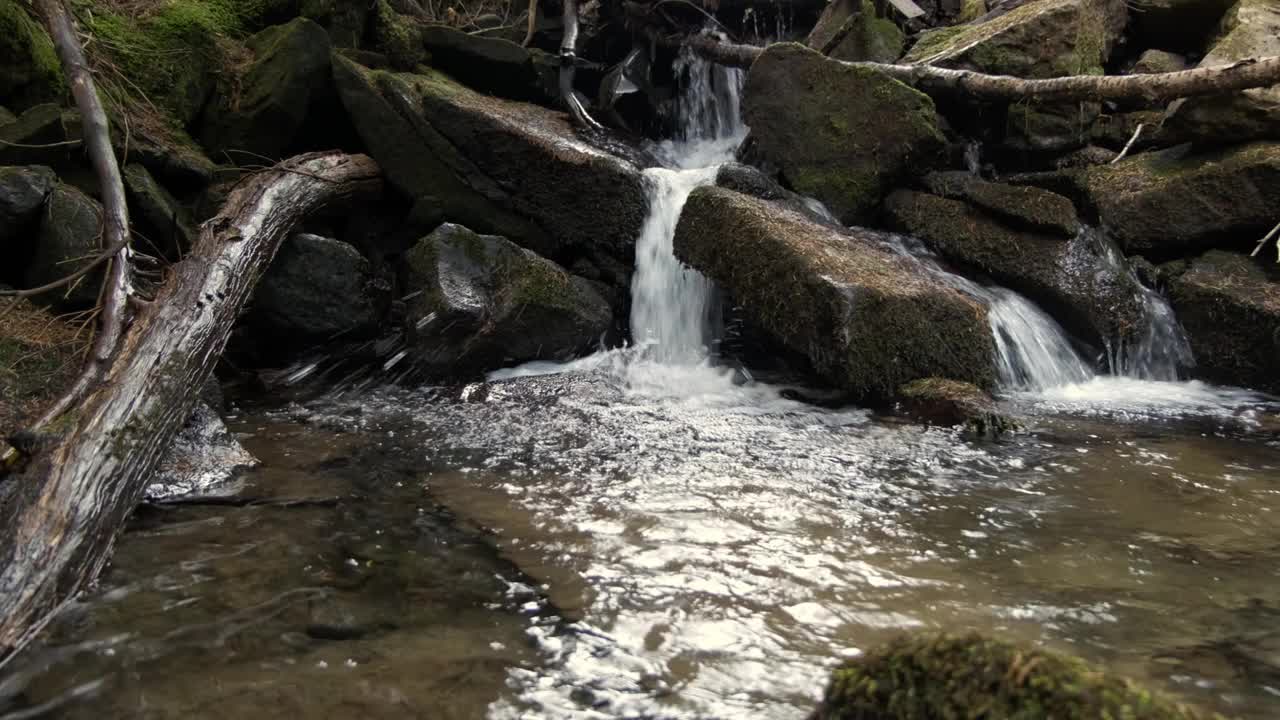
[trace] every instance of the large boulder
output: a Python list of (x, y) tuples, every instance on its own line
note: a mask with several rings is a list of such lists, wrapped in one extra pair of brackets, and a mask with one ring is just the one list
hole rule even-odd
[(256, 290), (248, 321), (257, 336), (278, 351), (290, 351), (334, 340), (363, 340), (377, 332), (387, 293), (371, 274), (368, 261), (352, 246), (341, 241), (301, 232), (290, 237), (282, 246)]
[(581, 255), (605, 254), (629, 265), (633, 262), (634, 244), (647, 210), (647, 190), (642, 175), (634, 166), (579, 140), (566, 116), (542, 107), (483, 96), (430, 69), (418, 74), (372, 71), (335, 54), (334, 69), (341, 98), (362, 139), (394, 187), (420, 205), (430, 207), (442, 217), (484, 233), (502, 235), (545, 256), (567, 262)]
[[(99, 239), (102, 209), (98, 202), (71, 186), (59, 184), (53, 188), (46, 200), (34, 251), (26, 269), (24, 282), (27, 287), (41, 286), (71, 275), (93, 260), (101, 251)], [(60, 310), (83, 310), (94, 305), (98, 297), (101, 273), (100, 268), (64, 288), (37, 296), (36, 300)]]
[[(1046, 78), (1086, 74), (1104, 74), (1104, 65), (1123, 32), (1127, 16), (1125, 0), (1032, 0), (1004, 14), (984, 16), (974, 23), (926, 32), (904, 58), (903, 62), (1026, 78)], [(1009, 110), (1006, 144), (1034, 149), (1063, 150), (1086, 144), (1090, 126), (1101, 108), (1097, 103), (1038, 103), (1027, 101)]]
[(910, 172), (929, 166), (945, 144), (933, 102), (927, 96), (875, 70), (831, 60), (797, 43), (771, 44), (751, 67), (744, 91), (744, 111), (756, 151), (765, 162), (779, 168), (783, 181), (796, 191), (822, 201), (842, 222), (851, 223), (866, 217), (876, 207), (886, 191)]
[(299, 14), (318, 23), (326, 30), (333, 46), (343, 48), (359, 48), (363, 40), (371, 8), (371, 2), (351, 2), (347, 0), (302, 0)]
[(3, 270), (0, 274), (0, 282), (17, 282), (34, 245), (33, 232), (46, 200), (58, 181), (56, 174), (48, 167), (32, 166), (28, 167), (0, 167), (0, 257), (4, 257)]
[(1044, 718), (1126, 718), (1132, 720), (1196, 720), (1203, 716), (1183, 705), (1160, 696), (1124, 678), (1097, 668), (1079, 659), (1040, 648), (1022, 646), (976, 634), (954, 635), (922, 632), (900, 636), (834, 669), (823, 699), (809, 720), (869, 720), (955, 718), (1001, 718), (1025, 720)]
[(1224, 16), (1235, 0), (1143, 0), (1133, 13), (1130, 31), (1133, 39), (1142, 47), (1157, 48), (1172, 51), (1198, 53), (1202, 51)]
[[(827, 5), (806, 41), (809, 47), (820, 52), (835, 40), (835, 45), (828, 54), (831, 58), (848, 61), (866, 61), (892, 63), (901, 57), (905, 44), (905, 35), (892, 20), (877, 16), (873, 0), (836, 0)], [(852, 23), (842, 39), (837, 40), (838, 34), (845, 29), (846, 23)]]
[(1127, 253), (1137, 253), (1161, 259), (1211, 247), (1242, 248), (1256, 242), (1277, 220), (1275, 199), (1280, 197), (1280, 142), (1261, 142), (1204, 153), (1188, 154), (1184, 147), (1134, 156), (1114, 165), (1099, 166), (1083, 172), (1083, 188), (1110, 234), (1119, 241)]
[(464, 377), (531, 360), (566, 360), (595, 346), (611, 326), (612, 309), (587, 280), (572, 275), (554, 263), (501, 237), (480, 235), (456, 224), (445, 224), (417, 243), (406, 256), (406, 286), (412, 354), (418, 370), (430, 376)]
[(1272, 393), (1280, 393), (1280, 374), (1277, 370), (1277, 360), (1280, 356), (1280, 279), (1272, 268), (1265, 268), (1247, 256), (1220, 251), (1210, 251), (1167, 277), (1169, 298), (1176, 315), (1186, 332), (1197, 361), (1195, 375), (1212, 382), (1257, 388)]
[(225, 156), (234, 162), (260, 164), (263, 158), (278, 159), (287, 150), (305, 119), (314, 97), (332, 86), (329, 37), (321, 26), (305, 18), (298, 18), (286, 24), (269, 28), (251, 37), (246, 44), (255, 57), (246, 72), (233, 83), (220, 89), (204, 112), (200, 137), (205, 147), (216, 156)]
[[(1201, 144), (1233, 143), (1255, 139), (1280, 139), (1280, 84), (1228, 94), (1184, 99), (1171, 106), (1168, 122), (1173, 133)], [(1280, 55), (1280, 3), (1273, 0), (1239, 0), (1226, 15), (1219, 30), (1219, 37), (1197, 67), (1203, 68), (1223, 67), (1246, 59)]]
[(542, 70), (547, 67), (543, 51), (530, 49), (508, 40), (471, 34), (446, 25), (430, 25), (421, 30), (423, 44), (431, 52), (431, 65), (472, 88), (485, 93), (518, 100), (546, 103), (554, 101), (559, 97), (556, 76), (553, 72), (549, 78)]
[(150, 244), (175, 259), (193, 247), (197, 232), (187, 210), (180, 205), (165, 188), (160, 185), (146, 168), (140, 164), (130, 164), (123, 169), (122, 178), (130, 208), (131, 219), (143, 229)]
[(902, 384), (926, 377), (951, 377), (988, 389), (995, 384), (994, 343), (983, 304), (941, 283), (914, 263), (882, 246), (870, 231), (852, 230), (844, 232), (825, 226), (769, 202), (721, 188), (705, 187), (693, 191), (679, 220), (674, 240), (675, 255), (724, 287), (741, 307), (750, 321), (769, 332), (789, 348), (807, 356), (816, 371), (829, 382), (860, 397), (887, 398)]
[(0, 67), (5, 68), (0, 74), (0, 97), (12, 107), (22, 110), (39, 103), (58, 99), (63, 90), (61, 67), (51, 40), (45, 31), (24, 9), (24, 4), (15, 0), (0, 0)]
[(1029, 209), (1061, 205), (1066, 199), (1039, 188), (1026, 187), (1006, 190), (1011, 196), (1016, 192), (1019, 200), (996, 212), (972, 201), (952, 199), (913, 191), (896, 191), (886, 200), (885, 207), (891, 225), (919, 238), (950, 262), (982, 272), (1039, 303), (1075, 333), (1098, 346), (1127, 339), (1142, 326), (1143, 311), (1139, 284), (1113, 245), (1096, 233), (1080, 232), (1070, 235), (1016, 220), (1018, 212), (1034, 218)]

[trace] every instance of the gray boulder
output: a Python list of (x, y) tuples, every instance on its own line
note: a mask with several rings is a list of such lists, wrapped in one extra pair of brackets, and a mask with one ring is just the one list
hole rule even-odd
[(889, 398), (902, 384), (928, 377), (953, 377), (986, 389), (995, 385), (994, 345), (984, 305), (924, 273), (915, 263), (886, 249), (869, 230), (840, 231), (813, 222), (799, 214), (765, 201), (721, 188), (705, 187), (693, 191), (679, 220), (673, 244), (678, 258), (715, 280), (733, 296), (751, 322), (809, 359), (814, 369), (829, 382), (860, 397)]
[(235, 87), (221, 87), (204, 112), (199, 135), (202, 143), (212, 154), (243, 164), (260, 164), (263, 158), (278, 159), (290, 145), (306, 117), (313, 98), (331, 88), (329, 39), (323, 28), (307, 18), (298, 18), (286, 24), (269, 28), (251, 37), (246, 44), (254, 55), (254, 60)]
[[(26, 269), (24, 282), (27, 287), (41, 286), (70, 275), (92, 261), (101, 251), (100, 240), (100, 228), (102, 209), (98, 202), (71, 186), (58, 184), (53, 189), (46, 200), (34, 251)], [(97, 300), (102, 272), (100, 267), (66, 288), (36, 296), (35, 300), (63, 311), (82, 310), (93, 306)]]
[(874, 3), (870, 0), (836, 0), (827, 5), (805, 43), (811, 48), (820, 51), (835, 40), (839, 32), (845, 28), (846, 23), (852, 23), (843, 38), (835, 43), (828, 56), (839, 60), (895, 63), (902, 54), (905, 44), (905, 35), (891, 19), (877, 16)]
[(1277, 371), (1277, 359), (1280, 355), (1280, 279), (1272, 268), (1265, 268), (1247, 256), (1219, 251), (1211, 251), (1189, 263), (1185, 268), (1167, 275), (1168, 295), (1176, 315), (1186, 332), (1197, 362), (1195, 375), (1211, 382), (1255, 388), (1271, 393), (1280, 393), (1280, 375)]
[(431, 65), (464, 84), (487, 94), (523, 101), (546, 103), (557, 101), (558, 89), (555, 72), (548, 76), (543, 70), (547, 65), (543, 51), (527, 48), (505, 39), (475, 35), (444, 25), (429, 25), (422, 30), (422, 41), (431, 54)]
[(406, 284), (412, 355), (419, 370), (430, 376), (465, 377), (532, 360), (567, 360), (594, 347), (611, 326), (612, 310), (588, 280), (572, 275), (554, 263), (501, 237), (479, 235), (459, 225), (445, 224), (417, 243), (406, 256)]
[(1066, 199), (1036, 188), (1016, 188), (1027, 202), (994, 212), (980, 204), (911, 191), (896, 191), (885, 202), (885, 211), (892, 226), (917, 237), (953, 264), (983, 272), (1041, 305), (1075, 333), (1100, 347), (1106, 342), (1123, 341), (1139, 329), (1143, 314), (1139, 286), (1116, 247), (1096, 233), (1082, 232), (1069, 235), (1010, 221), (1025, 209), (1064, 203)]
[(35, 106), (22, 113), (16, 120), (0, 127), (0, 165), (56, 165), (65, 160), (72, 148), (60, 144), (70, 140), (79, 139), (79, 115), (71, 111), (65, 111), (57, 104), (47, 103)]
[(355, 340), (367, 338), (377, 332), (386, 294), (371, 274), (368, 261), (353, 247), (343, 242), (310, 234), (295, 234), (283, 244), (255, 292), (249, 322), (255, 333), (278, 349), (296, 349), (334, 340)]
[(821, 200), (842, 222), (851, 223), (867, 217), (890, 187), (910, 172), (923, 170), (938, 157), (945, 143), (931, 98), (877, 71), (833, 61), (799, 44), (783, 43), (771, 45), (751, 67), (744, 91), (744, 113), (756, 151), (764, 162), (778, 168), (785, 183), (798, 192)]
[[(1170, 107), (1168, 122), (1171, 132), (1200, 144), (1215, 145), (1259, 139), (1280, 139), (1280, 84), (1231, 94), (1193, 98), (1177, 101)], [(1200, 68), (1222, 67), (1246, 59), (1280, 55), (1280, 4), (1270, 0), (1239, 0), (1228, 12), (1221, 25), (1218, 38), (1199, 64)]]
[(1181, 55), (1161, 50), (1152, 49), (1144, 52), (1135, 63), (1132, 72), (1136, 74), (1154, 74), (1181, 71), (1187, 69), (1188, 65), (1186, 58)]
[(648, 202), (645, 182), (636, 167), (580, 141), (566, 115), (537, 106), (480, 95), (437, 72), (425, 69), (419, 74), (372, 71), (336, 54), (333, 66), (341, 98), (361, 138), (394, 187), (420, 205), (433, 208), (443, 217), (483, 233), (502, 235), (545, 256), (567, 262), (583, 254), (607, 254), (629, 266), (633, 261), (634, 243), (644, 219)]
[(217, 411), (206, 402), (199, 402), (186, 423), (170, 445), (145, 493), (149, 500), (161, 500), (188, 495), (214, 494), (241, 469), (258, 465), (259, 461), (250, 454), (228, 428)]
[(5, 263), (6, 269), (0, 279), (13, 280), (17, 278), (10, 273), (19, 269), (34, 244), (33, 231), (46, 200), (59, 180), (51, 168), (40, 166), (23, 167), (0, 167), (0, 253), (7, 259)]

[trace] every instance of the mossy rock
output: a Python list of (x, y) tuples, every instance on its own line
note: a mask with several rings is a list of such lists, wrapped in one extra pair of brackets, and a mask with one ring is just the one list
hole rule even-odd
[(744, 111), (757, 152), (769, 163), (779, 168), (784, 182), (798, 192), (821, 200), (842, 222), (851, 223), (868, 216), (891, 186), (913, 171), (923, 171), (936, 161), (944, 144), (932, 99), (878, 71), (831, 60), (799, 44), (782, 43), (769, 46), (751, 68), (744, 91)]
[(984, 439), (996, 439), (1018, 428), (1017, 423), (999, 411), (991, 396), (980, 388), (970, 383), (940, 378), (925, 378), (907, 384), (898, 389), (895, 399), (895, 408), (909, 417), (930, 424), (952, 427), (961, 426), (967, 434)]
[(441, 25), (427, 25), (422, 30), (422, 39), (431, 56), (431, 65), (466, 85), (481, 92), (511, 99), (546, 104), (558, 102), (558, 89), (555, 83), (547, 84), (535, 64), (535, 55), (540, 55), (541, 51), (527, 49), (509, 40), (473, 35), (452, 27)]
[(462, 226), (446, 223), (418, 242), (407, 254), (405, 288), (411, 295), (408, 308), (413, 359), (418, 370), (429, 376), (470, 377), (506, 366), (534, 360), (567, 360), (596, 346), (611, 325), (612, 309), (587, 280), (574, 276), (552, 262), (499, 237), (476, 234)]
[(1176, 315), (1186, 332), (1197, 362), (1193, 372), (1195, 376), (1216, 383), (1255, 388), (1271, 393), (1280, 393), (1280, 374), (1275, 360), (1280, 356), (1280, 276), (1267, 260), (1269, 267), (1242, 254), (1211, 251), (1191, 262), (1185, 271), (1174, 273), (1168, 284), (1168, 295)]
[(43, 28), (26, 12), (24, 4), (15, 0), (0, 0), (0, 69), (0, 96), (15, 109), (22, 110), (40, 103), (59, 99), (64, 94), (65, 86), (60, 63), (52, 42)]
[(191, 250), (197, 236), (197, 231), (188, 213), (152, 175), (145, 167), (139, 164), (130, 164), (123, 169), (122, 178), (130, 208), (131, 219), (145, 231), (145, 237), (150, 245), (160, 250), (165, 256), (175, 260)]
[[(1118, 250), (1097, 233), (1081, 233), (1070, 237), (1020, 229), (1006, 220), (1012, 213), (996, 214), (971, 201), (955, 200), (912, 191), (895, 191), (884, 203), (889, 226), (918, 237), (950, 262), (984, 273), (1037, 302), (1078, 336), (1100, 347), (1107, 343), (1122, 343), (1140, 329), (1144, 310), (1137, 295), (1140, 287), (1127, 269)], [(1046, 190), (1023, 188), (1027, 196), (1051, 195)]]
[(310, 19), (324, 27), (334, 47), (358, 49), (362, 46), (371, 11), (371, 2), (351, 2), (347, 0), (301, 0), (300, 15)]
[(396, 12), (387, 0), (376, 0), (373, 4), (373, 15), (370, 21), (373, 41), (373, 49), (386, 55), (395, 69), (404, 71), (411, 70), (424, 63), (430, 57), (423, 43), (421, 26), (411, 18)]
[(423, 68), (421, 73), (396, 73), (369, 70), (339, 55), (334, 55), (334, 70), (340, 96), (359, 134), (393, 186), (424, 208), (433, 205), (441, 216), (482, 233), (503, 236), (554, 260), (567, 260), (586, 253), (607, 253), (630, 266), (634, 258), (634, 241), (644, 221), (648, 202), (644, 178), (634, 166), (588, 146), (579, 139), (566, 115), (542, 107), (481, 95), (439, 72)]
[(856, 14), (855, 23), (843, 40), (831, 50), (828, 57), (848, 61), (864, 61), (892, 63), (901, 57), (905, 44), (905, 35), (892, 20), (876, 16), (874, 3), (870, 0), (839, 0), (828, 4), (806, 42), (809, 47), (821, 51), (835, 36), (848, 20)]
[[(1171, 132), (1202, 145), (1217, 145), (1259, 139), (1280, 139), (1280, 86), (1274, 85), (1222, 95), (1184, 99), (1171, 106), (1168, 121)], [(1222, 67), (1247, 59), (1280, 55), (1280, 4), (1270, 0), (1239, 0), (1227, 13), (1220, 27), (1217, 39), (1199, 64), (1200, 68)]]
[(66, 141), (77, 140), (81, 137), (80, 116), (53, 103), (46, 103), (29, 108), (14, 121), (0, 127), (0, 165), (25, 165), (36, 164), (58, 166), (66, 164), (74, 152), (81, 152), (78, 148), (65, 145)]
[(1133, 74), (1154, 74), (1183, 71), (1187, 69), (1188, 65), (1185, 57), (1175, 53), (1157, 49), (1152, 49), (1144, 52), (1135, 63), (1132, 70)]
[(1134, 720), (1201, 720), (1209, 717), (1076, 658), (1043, 649), (1025, 647), (975, 634), (962, 635), (934, 634), (905, 635), (835, 669), (821, 703), (810, 720), (936, 720), (944, 718), (986, 718), (1005, 720), (1096, 720), (1107, 718)]
[[(91, 261), (100, 251), (102, 209), (99, 203), (77, 189), (61, 183), (51, 191), (45, 204), (35, 249), (24, 276), (26, 287), (41, 286), (72, 274)], [(36, 296), (38, 302), (49, 305), (61, 311), (77, 311), (92, 307), (97, 301), (102, 272), (99, 268), (70, 285), (55, 291)]]
[(1080, 232), (1082, 226), (1073, 203), (1066, 197), (1040, 188), (1010, 185), (982, 180), (967, 172), (935, 172), (924, 178), (924, 185), (930, 192), (948, 198), (965, 200), (994, 215), (1016, 228), (1058, 235), (1069, 238)]
[(673, 245), (677, 257), (715, 280), (737, 300), (750, 320), (792, 350), (807, 356), (815, 370), (833, 385), (864, 399), (888, 399), (904, 383), (927, 377), (952, 377), (987, 389), (995, 385), (994, 346), (985, 306), (923, 272), (918, 265), (885, 249), (876, 233), (866, 230), (842, 231), (818, 224), (774, 204), (721, 188), (703, 187), (692, 192), (679, 219)]
[(258, 164), (283, 157), (305, 120), (314, 98), (333, 95), (329, 37), (323, 28), (307, 18), (297, 18), (286, 24), (265, 29), (248, 39), (245, 44), (253, 56), (252, 62), (232, 80), (221, 84), (217, 94), (205, 110), (200, 135), (202, 143), (213, 155), (244, 164)]
[(1032, 0), (1008, 12), (982, 22), (927, 32), (908, 52), (902, 61), (1027, 78), (1043, 78), (1084, 74), (1102, 74), (1104, 65), (1124, 29), (1127, 16), (1124, 0)]
[(1109, 232), (1117, 239), (1128, 253), (1137, 253), (1161, 260), (1177, 255), (1217, 247), (1243, 249), (1251, 246), (1276, 223), (1276, 198), (1280, 197), (1280, 142), (1258, 142), (1209, 152), (1190, 153), (1184, 147), (1133, 156), (1117, 164), (1091, 168), (1082, 175), (1082, 186)]

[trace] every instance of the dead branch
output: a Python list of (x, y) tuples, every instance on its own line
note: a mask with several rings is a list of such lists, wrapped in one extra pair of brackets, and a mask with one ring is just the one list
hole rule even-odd
[[(1136, 100), (1151, 103), (1193, 96), (1228, 93), (1280, 83), (1280, 55), (1256, 59), (1246, 59), (1224, 67), (1201, 68), (1165, 73), (1113, 76), (1080, 75), (1046, 79), (1027, 79), (915, 64), (910, 65), (869, 62), (834, 61), (857, 67), (877, 70), (930, 94), (957, 93), (989, 100), (1015, 100), (1029, 98), (1045, 100)], [(748, 68), (766, 51), (765, 47), (722, 42), (708, 36), (676, 36), (653, 34), (656, 41), (669, 46), (686, 46), (710, 60), (733, 67)]]
[(160, 458), (198, 402), (197, 388), (208, 378), (224, 347), (236, 319), (281, 243), (300, 220), (324, 206), (374, 194), (380, 187), (378, 166), (369, 158), (333, 152), (300, 156), (259, 174), (232, 192), (220, 214), (202, 226), (200, 236), (190, 255), (175, 267), (151, 304), (143, 306), (121, 340), (119, 351), (101, 383), (95, 383), (74, 413), (64, 418), (64, 430), (33, 454), (25, 472), (5, 481), (11, 487), (0, 509), (0, 621), (0, 666), (31, 640), (56, 612), (99, 574), (124, 519), (137, 506)]
[(106, 372), (126, 324), (130, 291), (129, 246), (129, 218), (122, 178), (110, 140), (108, 120), (72, 20), (62, 0), (37, 0), (36, 4), (44, 19), (82, 118), (84, 141), (90, 160), (100, 184), (104, 211), (104, 242), (112, 256), (111, 265), (102, 289), (100, 323), (91, 352), (81, 373), (69, 389), (37, 420), (36, 429), (46, 426), (77, 403)]

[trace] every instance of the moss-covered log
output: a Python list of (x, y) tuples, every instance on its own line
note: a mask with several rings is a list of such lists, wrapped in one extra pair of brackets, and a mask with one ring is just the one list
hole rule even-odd
[(376, 192), (380, 186), (379, 169), (369, 157), (322, 153), (300, 156), (249, 179), (230, 195), (221, 214), (204, 225), (193, 253), (175, 267), (154, 301), (140, 311), (125, 334), (104, 381), (59, 426), (22, 475), (6, 479), (0, 490), (0, 586), (0, 664), (28, 642), (66, 602), (95, 577), (106, 562), (116, 534), (141, 497), (160, 458), (199, 400), (198, 389), (213, 369), (237, 317), (282, 241), (300, 220), (319, 208)]

